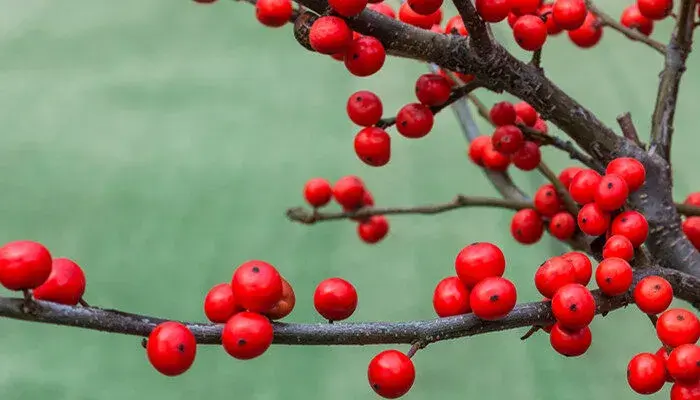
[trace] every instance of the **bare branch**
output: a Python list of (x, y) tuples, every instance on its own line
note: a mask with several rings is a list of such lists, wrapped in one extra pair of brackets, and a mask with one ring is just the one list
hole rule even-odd
[(603, 170), (602, 166), (592, 157), (579, 150), (571, 141), (561, 139), (555, 136), (543, 133), (523, 124), (518, 124), (518, 126), (529, 139), (535, 140), (545, 146), (551, 146), (568, 153), (570, 158), (579, 161), (584, 165), (599, 172)]
[(471, 0), (453, 0), (454, 4), (463, 20), (469, 34), (469, 38), (470, 48), (480, 55), (487, 54), (491, 49), (493, 45), (493, 41), (490, 35), (488, 26), (477, 12)]
[(666, 46), (663, 44), (643, 34), (637, 30), (626, 27), (610, 16), (605, 13), (596, 6), (591, 0), (586, 1), (589, 10), (598, 17), (598, 19), (603, 26), (609, 27), (621, 33), (631, 40), (643, 43), (655, 50), (661, 54), (666, 54)]
[(624, 137), (630, 140), (637, 145), (642, 148), (646, 147), (644, 143), (642, 143), (639, 137), (635, 126), (632, 120), (630, 111), (622, 114), (617, 117), (617, 121), (620, 127)]

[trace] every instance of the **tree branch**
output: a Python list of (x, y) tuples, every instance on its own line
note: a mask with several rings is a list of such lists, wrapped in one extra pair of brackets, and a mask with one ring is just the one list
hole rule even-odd
[(580, 162), (584, 165), (599, 172), (603, 170), (602, 166), (592, 157), (584, 153), (573, 145), (572, 141), (563, 140), (555, 136), (545, 134), (531, 127), (519, 123), (518, 126), (523, 132), (528, 139), (535, 140), (544, 146), (551, 146), (568, 153), (570, 158)]
[(589, 10), (598, 17), (598, 19), (603, 26), (609, 27), (621, 33), (625, 36), (633, 41), (637, 41), (645, 44), (653, 49), (663, 55), (666, 54), (666, 46), (663, 44), (641, 33), (638, 30), (629, 28), (623, 25), (613, 18), (598, 8), (591, 0), (586, 1)]
[(493, 41), (490, 35), (488, 26), (481, 17), (480, 17), (471, 0), (453, 0), (454, 4), (463, 20), (469, 34), (469, 38), (470, 48), (480, 55), (485, 55), (492, 49)]
[(661, 75), (655, 108), (653, 113), (650, 152), (660, 155), (666, 160), (670, 160), (671, 141), (674, 129), (673, 125), (677, 99), (682, 75), (686, 69), (686, 60), (691, 50), (696, 0), (682, 0), (676, 26), (666, 52), (665, 65)]
[(617, 121), (620, 127), (624, 137), (630, 140), (634, 143), (641, 148), (647, 147), (642, 142), (639, 137), (635, 126), (632, 120), (630, 111), (622, 114), (617, 117)]

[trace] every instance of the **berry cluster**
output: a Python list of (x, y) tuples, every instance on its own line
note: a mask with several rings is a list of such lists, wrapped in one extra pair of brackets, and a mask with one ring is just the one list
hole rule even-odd
[[(325, 206), (333, 199), (342, 207), (345, 212), (354, 212), (366, 207), (374, 206), (373, 196), (359, 177), (352, 175), (341, 177), (332, 187), (328, 181), (322, 178), (311, 178), (304, 186), (303, 194), (305, 199), (315, 210)], [(374, 215), (367, 218), (357, 218), (357, 233), (361, 240), (369, 244), (375, 244), (382, 240), (389, 232), (389, 224), (387, 218), (381, 215)]]

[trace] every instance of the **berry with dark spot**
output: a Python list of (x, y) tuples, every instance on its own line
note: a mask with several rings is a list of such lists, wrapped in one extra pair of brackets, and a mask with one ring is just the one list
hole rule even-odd
[(641, 246), (647, 238), (649, 229), (648, 223), (644, 215), (637, 211), (631, 210), (620, 213), (612, 222), (610, 229), (611, 235), (622, 235), (628, 238), (632, 243), (635, 248)]
[(592, 276), (592, 264), (589, 257), (586, 254), (579, 252), (574, 251), (563, 254), (562, 257), (568, 260), (573, 266), (575, 270), (576, 278), (576, 282), (581, 284), (585, 286), (589, 283)]
[(384, 47), (378, 39), (370, 36), (361, 36), (356, 39), (346, 48), (344, 62), (347, 70), (356, 76), (363, 77), (369, 76), (374, 74), (380, 70), (384, 64), (386, 57), (386, 52)]
[(354, 149), (357, 157), (367, 165), (377, 167), (386, 165), (390, 161), (391, 155), (391, 138), (385, 130), (375, 127), (366, 127), (357, 133), (354, 140)]
[(670, 305), (673, 299), (673, 288), (667, 280), (658, 276), (648, 276), (639, 281), (636, 285), (633, 294), (635, 303), (640, 310), (648, 314), (658, 314), (666, 310)]
[(602, 178), (596, 171), (589, 169), (585, 169), (580, 171), (572, 178), (568, 189), (573, 200), (580, 204), (587, 204), (594, 201), (595, 193)]
[(283, 288), (281, 276), (273, 265), (260, 260), (251, 260), (243, 263), (235, 270), (231, 283), (233, 294), (238, 304), (243, 308), (249, 311), (263, 313), (268, 311), (277, 304), (282, 297)]
[(415, 85), (415, 93), (418, 100), (423, 104), (427, 106), (438, 106), (447, 102), (451, 94), (451, 84), (446, 78), (438, 74), (424, 74), (417, 79)]
[(596, 282), (601, 291), (608, 296), (615, 296), (623, 294), (629, 290), (633, 280), (633, 270), (628, 262), (620, 258), (606, 258), (598, 264), (595, 274)]
[(570, 330), (563, 327), (558, 323), (554, 323), (550, 332), (550, 344), (554, 350), (563, 355), (569, 357), (576, 357), (584, 354), (589, 348), (592, 342), (592, 335), (589, 326), (575, 330)]
[(695, 314), (685, 309), (676, 308), (665, 311), (659, 316), (656, 326), (657, 335), (663, 344), (670, 347), (677, 347), (683, 344), (695, 344), (700, 337), (700, 322)]
[(700, 380), (700, 347), (694, 344), (683, 344), (672, 350), (666, 363), (667, 371), (676, 382), (694, 383)]
[(575, 283), (570, 283), (558, 289), (551, 299), (552, 311), (559, 325), (564, 328), (572, 330), (577, 330), (589, 325), (594, 318), (596, 307), (595, 299), (589, 290), (581, 284)]
[(545, 43), (547, 38), (547, 28), (544, 21), (539, 16), (531, 15), (520, 16), (513, 26), (513, 36), (518, 45), (523, 49), (529, 51), (535, 51), (541, 49)]
[(270, 346), (273, 340), (273, 328), (269, 319), (262, 315), (251, 312), (241, 312), (230, 318), (224, 326), (221, 335), (222, 344), (225, 351), (234, 358), (242, 360), (246, 360), (255, 358), (263, 354)]
[(631, 242), (627, 237), (620, 235), (612, 235), (607, 239), (603, 248), (603, 258), (610, 258), (614, 257), (621, 258), (627, 261), (631, 261), (634, 256), (634, 247)]
[(579, 211), (577, 218), (579, 228), (585, 233), (592, 236), (599, 236), (605, 233), (610, 225), (610, 221), (611, 217), (610, 214), (600, 209), (600, 207), (595, 203), (588, 203), (582, 207)]
[(517, 127), (513, 125), (504, 125), (496, 128), (492, 136), (492, 144), (494, 149), (504, 154), (510, 155), (521, 149), (524, 144), (525, 138), (521, 130)]
[(633, 158), (625, 157), (613, 159), (606, 167), (606, 174), (614, 174), (620, 176), (626, 181), (629, 191), (633, 192), (639, 189), (644, 184), (646, 176), (645, 168), (641, 162)]
[(383, 106), (379, 97), (374, 92), (363, 90), (354, 93), (349, 97), (346, 106), (346, 111), (351, 121), (360, 126), (367, 127), (377, 124), (381, 118), (383, 113)]
[(513, 217), (512, 217), (510, 230), (512, 235), (519, 243), (527, 245), (537, 243), (542, 236), (544, 231), (544, 224), (540, 215), (534, 209), (524, 209), (515, 213)]
[(482, 280), (473, 287), (470, 294), (470, 305), (474, 314), (479, 318), (485, 320), (496, 320), (506, 317), (515, 306), (517, 299), (517, 294), (515, 285), (510, 281), (504, 278), (498, 277), (490, 277)]
[(390, 399), (399, 398), (408, 392), (411, 388), (415, 380), (415, 368), (411, 359), (403, 353), (396, 350), (386, 350), (376, 355), (370, 362), (367, 374), (369, 383), (373, 390), (382, 397)]
[(576, 283), (576, 275), (574, 267), (566, 258), (559, 256), (555, 256), (545, 261), (537, 270), (534, 276), (535, 285), (539, 292), (545, 297), (552, 298), (559, 289), (571, 283)]
[(535, 193), (533, 201), (535, 209), (541, 214), (545, 216), (551, 216), (557, 213), (561, 210), (563, 204), (553, 184), (544, 184)]
[(419, 103), (412, 103), (406, 105), (399, 110), (396, 117), (396, 124), (397, 130), (402, 136), (414, 139), (426, 136), (432, 129), (434, 121), (434, 116), (429, 107)]
[(195, 359), (196, 353), (196, 339), (190, 330), (184, 325), (178, 322), (169, 321), (160, 324), (149, 334), (146, 346), (147, 357), (152, 366), (160, 373), (167, 376), (174, 376), (179, 375), (187, 371), (192, 365)]
[(628, 187), (625, 180), (620, 176), (613, 174), (608, 174), (603, 176), (594, 194), (594, 200), (603, 211), (613, 211), (622, 207), (627, 200), (629, 193)]
[(556, 214), (551, 217), (548, 228), (549, 228), (549, 233), (556, 238), (562, 240), (566, 240), (570, 238), (574, 235), (576, 227), (576, 221), (572, 215), (568, 212), (564, 211)]

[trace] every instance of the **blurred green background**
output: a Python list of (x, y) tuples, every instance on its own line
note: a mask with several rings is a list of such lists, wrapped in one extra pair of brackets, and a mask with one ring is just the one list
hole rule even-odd
[[(44, 242), (56, 256), (72, 257), (84, 266), (88, 277), (87, 301), (96, 305), (184, 320), (202, 320), (201, 301), (210, 286), (230, 279), (234, 266), (253, 257), (273, 262), (294, 285), (299, 303), (289, 321), (320, 321), (311, 302), (313, 287), (325, 277), (342, 276), (357, 286), (361, 301), (353, 320), (403, 320), (432, 318), (432, 288), (443, 277), (453, 273), (453, 258), (464, 245), (478, 240), (496, 242), (508, 256), (507, 276), (518, 283), (520, 301), (538, 300), (531, 274), (547, 255), (564, 249), (548, 237), (530, 248), (517, 245), (507, 232), (511, 213), (485, 209), (463, 210), (433, 217), (399, 216), (391, 218), (391, 235), (376, 247), (361, 244), (352, 223), (343, 221), (304, 227), (285, 220), (284, 209), (302, 204), (301, 189), (306, 179), (317, 175), (334, 180), (345, 174), (360, 174), (374, 193), (378, 205), (405, 205), (446, 201), (457, 193), (495, 195), (479, 170), (465, 159), (466, 146), (450, 111), (441, 114), (431, 135), (413, 142), (395, 136), (393, 161), (385, 168), (373, 169), (358, 162), (351, 147), (355, 128), (344, 115), (346, 96), (359, 89), (375, 90), (382, 98), (389, 114), (413, 98), (413, 82), (426, 68), (418, 63), (391, 59), (379, 74), (365, 79), (351, 77), (340, 63), (306, 51), (296, 44), (289, 29), (267, 29), (256, 23), (251, 5), (223, 0), (212, 6), (169, 0), (102, 2), (88, 1), (0, 0), (0, 119), (2, 126), (0, 153), (0, 242), (26, 238)], [(366, 382), (366, 364), (381, 347), (274, 347), (261, 358), (247, 362), (235, 361), (216, 346), (201, 347), (192, 371), (170, 380), (151, 369), (137, 338), (7, 320), (0, 321), (0, 397), (4, 399), (195, 399), (375, 399)], [(516, 330), (435, 344), (416, 356), (418, 378), (407, 399), (522, 399), (565, 400), (638, 398), (625, 383), (625, 366), (634, 353), (658, 349), (649, 321), (632, 307), (593, 322), (594, 344), (584, 358), (566, 359), (552, 351), (544, 334), (522, 343)], [(599, 47), (580, 52), (563, 36), (549, 39), (543, 62), (548, 75), (612, 126), (618, 113), (631, 111), (641, 133), (647, 134), (662, 57), (610, 30)], [(700, 88), (697, 58), (692, 56), (678, 107), (674, 154), (676, 193), (679, 197), (698, 187), (695, 94)], [(530, 192), (543, 182), (537, 174), (513, 174)], [(546, 156), (557, 170), (568, 164), (566, 157), (546, 149)], [(497, 33), (513, 48), (507, 24), (496, 25)], [(659, 23), (655, 37), (667, 42), (670, 26)], [(626, 3), (612, 0), (605, 7), (616, 16)], [(505, 97), (479, 93), (488, 104)], [(666, 399), (668, 388), (651, 398)]]

